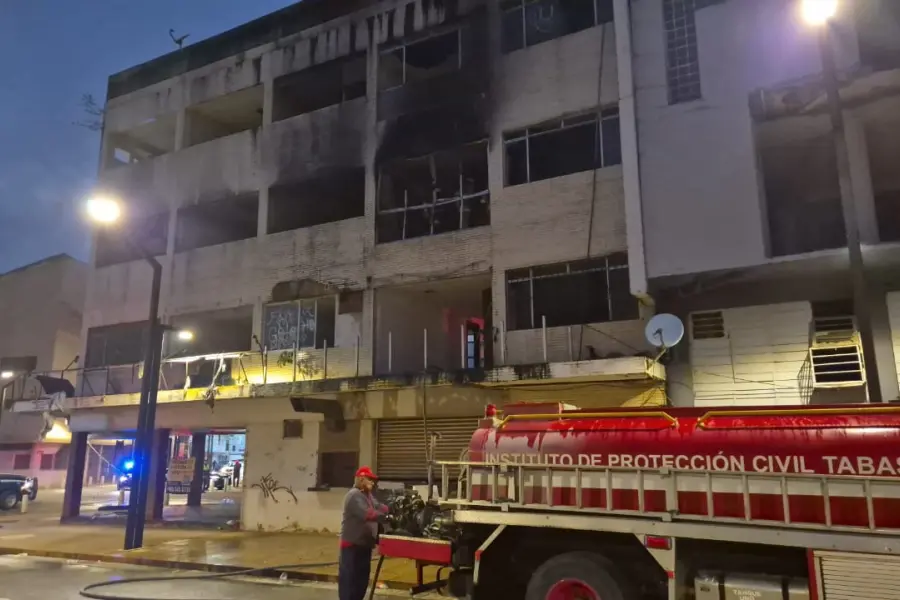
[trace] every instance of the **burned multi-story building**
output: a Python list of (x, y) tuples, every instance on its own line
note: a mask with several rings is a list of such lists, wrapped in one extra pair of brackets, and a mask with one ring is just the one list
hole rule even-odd
[[(784, 88), (788, 82), (820, 72), (813, 31), (798, 24), (794, 0), (508, 0), (428, 0), (364, 1), (307, 0), (278, 12), (110, 77), (101, 170), (102, 187), (127, 206), (123, 225), (96, 237), (84, 332), (84, 370), (70, 411), (77, 442), (92, 432), (126, 432), (135, 428), (151, 271), (120, 237), (127, 234), (164, 264), (161, 310), (166, 324), (195, 331), (193, 342), (166, 341), (157, 417), (161, 435), (241, 429), (248, 435), (242, 525), (252, 528), (335, 527), (340, 493), (357, 463), (371, 464), (385, 480), (423, 482), (430, 433), (439, 434), (436, 455), (457, 459), (486, 405), (518, 401), (566, 402), (589, 407), (866, 400), (861, 353), (852, 310), (846, 310), (846, 247), (802, 217), (797, 190), (805, 170), (778, 140), (818, 140), (806, 123), (820, 125), (822, 88)], [(648, 317), (659, 311), (676, 312), (687, 324), (686, 340), (662, 357), (644, 335)], [(856, 379), (827, 380), (815, 351), (831, 341), (820, 324), (840, 329), (839, 352), (856, 352)], [(884, 280), (880, 283), (881, 391), (897, 393)], [(286, 502), (271, 502), (258, 480), (269, 475), (291, 491)], [(876, 248), (883, 269), (892, 256), (883, 234)], [(832, 211), (807, 213), (823, 222), (835, 216)]]

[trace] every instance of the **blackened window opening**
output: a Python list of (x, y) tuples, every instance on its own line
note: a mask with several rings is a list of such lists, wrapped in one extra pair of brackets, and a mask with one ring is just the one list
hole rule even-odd
[(210, 201), (179, 209), (177, 216), (175, 251), (179, 252), (251, 238), (257, 236), (258, 207), (259, 203), (257, 194), (253, 194), (214, 201)]
[(617, 253), (604, 257), (507, 271), (507, 298), (509, 330), (534, 329), (542, 327), (544, 317), (548, 327), (553, 327), (638, 319), (638, 302), (631, 294), (630, 290), (627, 254)]
[(366, 96), (366, 56), (356, 55), (328, 62), (277, 78), (274, 83), (275, 89), (273, 104), (273, 120), (278, 121)]
[(365, 194), (365, 168), (358, 168), (337, 174), (292, 184), (287, 184), (271, 187), (269, 193), (268, 223), (267, 232), (271, 234), (364, 216)]
[(93, 328), (88, 330), (85, 357), (85, 368), (91, 368), (132, 364), (140, 363), (144, 358), (144, 353), (148, 331), (146, 322), (132, 322)]
[(490, 202), (488, 186), (487, 147), (485, 141), (451, 150), (438, 152), (424, 157), (394, 161), (382, 167), (379, 178), (377, 228), (377, 242), (382, 243), (445, 233), (490, 224)]
[(621, 145), (618, 107), (603, 110), (599, 116), (595, 113), (555, 121), (508, 133), (504, 136), (506, 176), (506, 185), (510, 186), (552, 178), (588, 170), (621, 164)]
[(102, 229), (98, 231), (96, 242), (95, 265), (99, 267), (139, 260), (148, 254), (152, 256), (161, 256), (167, 254), (167, 243), (169, 219), (169, 212), (132, 220), (120, 227)]
[(581, 31), (600, 24), (613, 22), (613, 0), (509, 0), (501, 4), (502, 16), (502, 48), (504, 53), (510, 52)]
[(383, 91), (413, 82), (431, 79), (461, 69), (463, 62), (461, 45), (462, 41), (462, 33), (460, 29), (455, 30), (408, 43), (382, 52), (379, 59), (378, 89)]

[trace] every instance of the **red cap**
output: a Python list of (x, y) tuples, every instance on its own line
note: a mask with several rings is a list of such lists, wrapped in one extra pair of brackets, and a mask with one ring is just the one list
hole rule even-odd
[(356, 472), (355, 477), (363, 477), (374, 481), (378, 479), (378, 478), (372, 471), (368, 466), (361, 466)]

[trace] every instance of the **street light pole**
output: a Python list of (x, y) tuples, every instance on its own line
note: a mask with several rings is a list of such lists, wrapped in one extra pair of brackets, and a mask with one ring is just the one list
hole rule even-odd
[(849, 265), (852, 282), (854, 307), (861, 338), (866, 378), (870, 402), (883, 402), (879, 378), (869, 295), (868, 279), (864, 264), (859, 232), (857, 211), (850, 172), (849, 154), (845, 134), (845, 126), (830, 32), (831, 24), (827, 20), (819, 28), (818, 42), (823, 68), (823, 77), (827, 98), (835, 150), (841, 200), (849, 258)]
[(153, 435), (155, 427), (155, 417), (162, 344), (162, 329), (158, 316), (162, 274), (162, 266), (157, 259), (142, 251), (142, 256), (150, 265), (153, 271), (148, 322), (148, 336), (145, 351), (134, 453), (135, 472), (132, 478), (132, 488), (130, 494), (124, 548), (128, 550), (142, 547), (145, 522), (150, 470), (153, 452)]

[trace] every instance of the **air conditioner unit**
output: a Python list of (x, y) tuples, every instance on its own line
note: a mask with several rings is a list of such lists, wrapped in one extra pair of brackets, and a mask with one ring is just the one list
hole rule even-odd
[(812, 342), (809, 351), (809, 355), (814, 387), (819, 388), (838, 388), (860, 386), (866, 383), (864, 361), (859, 333), (856, 328), (855, 318), (849, 316), (815, 318), (813, 322)]

